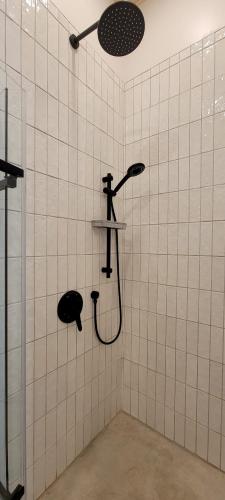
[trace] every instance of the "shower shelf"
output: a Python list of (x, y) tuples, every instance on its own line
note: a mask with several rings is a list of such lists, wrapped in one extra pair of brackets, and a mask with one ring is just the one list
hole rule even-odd
[(101, 228), (112, 229), (125, 230), (127, 225), (126, 223), (110, 221), (106, 220), (92, 220), (92, 227)]

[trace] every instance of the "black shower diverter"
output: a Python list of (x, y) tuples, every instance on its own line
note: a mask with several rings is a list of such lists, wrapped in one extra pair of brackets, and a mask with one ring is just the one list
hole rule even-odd
[(82, 332), (81, 313), (83, 306), (83, 300), (81, 294), (76, 291), (72, 290), (65, 293), (61, 298), (58, 304), (58, 308), (57, 310), (59, 319), (64, 323), (68, 324), (74, 322), (76, 322), (78, 330)]

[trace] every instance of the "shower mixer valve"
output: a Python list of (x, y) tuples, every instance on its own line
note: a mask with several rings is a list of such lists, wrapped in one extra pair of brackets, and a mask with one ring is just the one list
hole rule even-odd
[(82, 297), (79, 292), (72, 290), (65, 293), (61, 298), (59, 302), (57, 311), (59, 319), (64, 323), (68, 324), (74, 322), (76, 323), (79, 331), (82, 331), (81, 314), (83, 307), (83, 301)]

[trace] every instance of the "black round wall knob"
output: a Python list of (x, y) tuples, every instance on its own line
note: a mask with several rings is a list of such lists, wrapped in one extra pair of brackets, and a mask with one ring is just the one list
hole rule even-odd
[(83, 307), (83, 301), (82, 297), (79, 292), (72, 290), (65, 293), (61, 298), (58, 304), (57, 310), (59, 319), (64, 323), (68, 324), (76, 321), (79, 332), (82, 331), (82, 327), (80, 315)]

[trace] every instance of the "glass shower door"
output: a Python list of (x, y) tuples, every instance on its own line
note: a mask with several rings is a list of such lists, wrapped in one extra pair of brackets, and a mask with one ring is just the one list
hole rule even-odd
[[(7, 459), (6, 454), (6, 439), (5, 441), (6, 431), (5, 406), (5, 388), (6, 381), (5, 374), (6, 367), (5, 360), (5, 191), (3, 188), (0, 192), (0, 423), (1, 421), (0, 428), (0, 484), (6, 485), (6, 463)], [(3, 172), (0, 172), (0, 185), (4, 179), (4, 175)], [(3, 145), (1, 140), (1, 158), (2, 156), (2, 149)]]
[(24, 174), (21, 166), (23, 162), (23, 149), (22, 145), (23, 125), (23, 95), (22, 91), (13, 80), (0, 71), (0, 85), (5, 88), (0, 89), (0, 499), (18, 500), (24, 496), (25, 430), (25, 399), (24, 395), (25, 383), (25, 358), (24, 333), (25, 329), (24, 318), (24, 257), (23, 196)]

